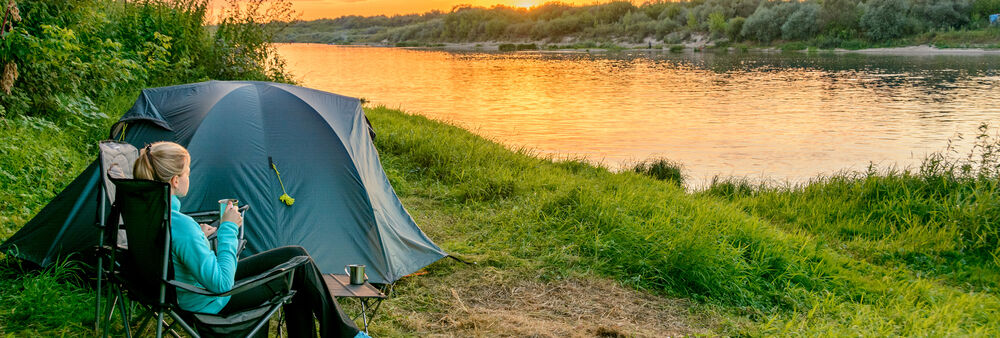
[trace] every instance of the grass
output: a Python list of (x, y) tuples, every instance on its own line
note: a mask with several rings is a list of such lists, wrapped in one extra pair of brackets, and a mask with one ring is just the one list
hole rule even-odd
[[(727, 316), (746, 318), (758, 324), (723, 333), (952, 335), (982, 333), (997, 329), (996, 315), (1000, 305), (994, 293), (972, 291), (904, 266), (855, 258), (854, 253), (807, 229), (789, 228), (747, 211), (739, 204), (711, 194), (690, 194), (672, 184), (629, 172), (615, 173), (580, 162), (556, 162), (530, 157), (526, 151), (510, 151), (456, 128), (383, 108), (369, 109), (369, 116), (384, 136), (377, 143), (390, 170), (390, 177), (404, 196), (416, 193), (435, 200), (469, 219), (441, 237), (447, 249), (470, 256), (500, 270), (538, 270), (541, 280), (558, 280), (577, 275), (594, 275), (617, 279), (620, 284), (659, 295), (686, 298), (725, 309)], [(902, 196), (884, 194), (879, 196), (887, 204)], [(823, 212), (822, 204), (804, 212)]]
[[(802, 186), (768, 187), (732, 180), (719, 180), (706, 191), (691, 193), (672, 181), (649, 177), (674, 171), (667, 161), (646, 162), (648, 170), (615, 172), (580, 161), (551, 161), (524, 149), (511, 150), (459, 128), (383, 107), (365, 109), (379, 135), (375, 142), (388, 177), (405, 204), (429, 236), (448, 251), (479, 263), (474, 267), (445, 260), (430, 266), (424, 276), (403, 278), (394, 299), (388, 301), (374, 334), (384, 336), (457, 332), (486, 334), (517, 330), (530, 336), (509, 313), (531, 308), (525, 315), (549, 321), (572, 316), (567, 308), (533, 303), (520, 294), (487, 286), (498, 285), (586, 293), (588, 289), (572, 285), (611, 285), (607, 292), (649, 297), (651, 304), (684, 304), (663, 309), (691, 327), (677, 329), (677, 334), (767, 335), (983, 335), (1000, 330), (1000, 302), (996, 293), (996, 172), (968, 169), (949, 158), (931, 159), (923, 172), (874, 171), (870, 173), (821, 178)], [(18, 266), (13, 259), (5, 258), (0, 269), (3, 290), (21, 290), (0, 296), (0, 332), (22, 335), (88, 335), (91, 291), (65, 267), (39, 271)], [(5, 153), (28, 163), (6, 162), (3, 167), (43, 175), (33, 182), (0, 175), (0, 200), (19, 206), (1, 210), (4, 238), (10, 235), (89, 162), (88, 146), (98, 138), (41, 130), (29, 137), (9, 136), (12, 129), (32, 133), (32, 127), (6, 121), (3, 127)], [(595, 317), (581, 332), (642, 334), (642, 327), (604, 325)], [(51, 161), (33, 158), (44, 152), (65, 153), (71, 160)], [(38, 310), (56, 314), (54, 319), (33, 319)], [(571, 293), (565, 300), (603, 298)], [(107, 111), (124, 112), (124, 104), (108, 104)], [(38, 180), (51, 181), (49, 188), (37, 189)], [(35, 309), (39, 302), (59, 309)]]

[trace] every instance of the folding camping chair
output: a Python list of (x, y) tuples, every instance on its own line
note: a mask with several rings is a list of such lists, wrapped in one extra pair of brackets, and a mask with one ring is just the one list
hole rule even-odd
[[(111, 227), (109, 243), (117, 243), (119, 231), (122, 227), (128, 238), (128, 246), (111, 249), (111, 279), (118, 288), (118, 297), (123, 299), (122, 316), (127, 336), (131, 336), (128, 309), (120, 290), (125, 290), (128, 297), (146, 307), (156, 319), (156, 337), (162, 337), (165, 322), (163, 317), (167, 315), (188, 334), (194, 337), (207, 336), (252, 336), (266, 331), (260, 331), (281, 306), (289, 301), (296, 292), (290, 288), (294, 269), (308, 261), (308, 256), (295, 257), (261, 274), (237, 281), (230, 291), (215, 293), (174, 279), (171, 253), (169, 184), (154, 181), (131, 179), (112, 179), (116, 190), (112, 211), (107, 223)], [(224, 315), (190, 312), (180, 309), (177, 303), (176, 288), (207, 296), (231, 296), (265, 284), (283, 289), (270, 300), (259, 306), (236, 313)], [(109, 308), (114, 311), (114, 303)]]
[[(101, 182), (98, 186), (98, 220), (96, 224), (100, 232), (97, 250), (97, 296), (95, 300), (95, 331), (99, 331), (101, 327), (101, 308), (104, 289), (102, 285), (105, 281), (105, 261), (110, 255), (110, 250), (115, 246), (127, 246), (127, 237), (122, 230), (118, 230), (117, 243), (109, 243), (105, 241), (110, 236), (107, 232), (107, 220), (109, 205), (115, 202), (115, 187), (110, 178), (125, 179), (133, 179), (133, 166), (139, 155), (138, 149), (128, 143), (107, 140), (99, 143), (99, 150), (98, 159)], [(218, 211), (212, 211), (198, 212), (187, 214), (200, 223), (212, 223), (216, 226), (221, 216)], [(237, 252), (238, 256), (245, 247), (246, 241), (243, 236), (243, 230), (241, 227), (239, 235), (240, 244)], [(213, 243), (213, 250), (216, 242), (214, 236), (208, 239)], [(250, 205), (243, 205), (240, 211), (245, 211)], [(114, 310), (108, 311), (109, 320)], [(120, 299), (119, 295), (108, 295)]]

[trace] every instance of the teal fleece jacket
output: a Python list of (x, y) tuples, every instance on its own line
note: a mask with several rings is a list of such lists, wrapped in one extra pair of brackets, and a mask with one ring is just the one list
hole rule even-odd
[[(174, 268), (174, 276), (176, 280), (218, 293), (229, 291), (233, 285), (237, 265), (238, 227), (234, 222), (222, 222), (217, 231), (218, 243), (216, 252), (212, 251), (208, 240), (197, 222), (192, 218), (180, 212), (181, 205), (177, 196), (171, 196), (171, 213), (172, 261)], [(212, 297), (199, 295), (177, 288), (177, 296), (179, 305), (183, 310), (198, 312), (216, 314), (228, 303), (230, 297)]]

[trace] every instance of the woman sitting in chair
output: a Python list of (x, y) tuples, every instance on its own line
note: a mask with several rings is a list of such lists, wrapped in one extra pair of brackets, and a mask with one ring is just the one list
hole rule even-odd
[[(189, 190), (190, 156), (185, 148), (173, 142), (156, 142), (141, 149), (133, 170), (135, 178), (167, 182), (171, 188), (171, 224), (172, 250), (175, 279), (216, 292), (228, 291), (236, 280), (263, 272), (293, 257), (309, 255), (301, 246), (289, 246), (273, 249), (237, 261), (238, 232), (243, 223), (242, 217), (235, 206), (228, 204), (216, 232), (218, 240), (217, 253), (211, 250), (205, 233), (212, 227), (200, 225), (190, 217), (181, 213), (179, 197), (184, 197)], [(367, 337), (341, 309), (329, 292), (315, 263), (311, 260), (295, 270), (292, 288), (297, 292), (285, 308), (289, 337), (309, 337), (316, 333), (313, 315), (320, 320), (320, 336), (325, 337)], [(177, 288), (177, 299), (180, 307), (187, 311), (221, 314), (233, 313), (257, 306), (271, 299), (274, 295), (265, 284), (254, 289), (228, 297), (210, 297), (196, 294)]]

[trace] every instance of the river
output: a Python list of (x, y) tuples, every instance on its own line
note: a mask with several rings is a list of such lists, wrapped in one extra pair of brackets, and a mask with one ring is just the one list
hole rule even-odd
[(608, 53), (546, 52), (488, 53), (282, 43), (277, 47), (292, 73), (303, 85), (369, 101), (451, 123), (512, 147), (526, 147), (559, 159), (580, 157), (616, 170), (640, 160), (663, 157), (682, 163), (690, 186), (702, 186), (714, 175), (743, 177), (774, 182), (798, 182), (844, 170), (864, 170), (871, 162), (881, 166), (913, 167), (929, 153), (944, 150), (950, 140), (960, 149), (969, 147), (980, 123), (1000, 123), (1000, 56), (896, 56), (822, 53), (683, 53), (628, 51)]

